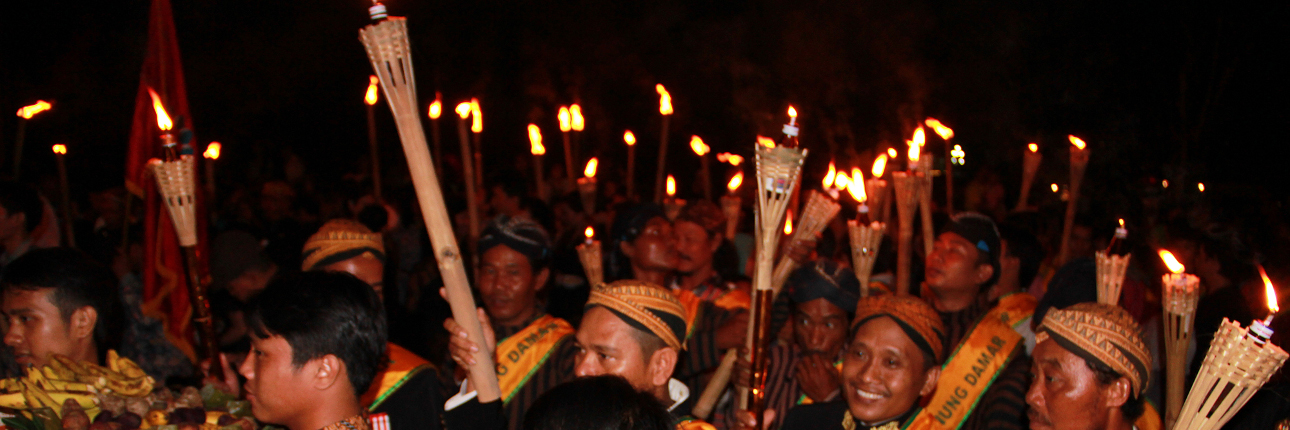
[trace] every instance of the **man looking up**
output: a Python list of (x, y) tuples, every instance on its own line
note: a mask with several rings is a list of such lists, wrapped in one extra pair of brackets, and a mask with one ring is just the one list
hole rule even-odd
[(611, 238), (605, 270), (607, 282), (623, 279), (634, 279), (661, 285), (667, 285), (678, 263), (676, 238), (673, 232), (673, 228), (662, 208), (655, 204), (641, 204), (618, 213), (611, 229)]
[(1092, 429), (1101, 430), (1129, 430), (1135, 428), (1134, 423), (1144, 412), (1144, 394), (1148, 386), (1152, 359), (1143, 341), (1139, 326), (1125, 310), (1116, 306), (1096, 303), (1080, 303), (1061, 310), (1049, 310), (1038, 330), (1031, 371), (1035, 375), (1026, 395), (1030, 429), (1037, 430)]
[(276, 279), (248, 304), (247, 322), (251, 333), (251, 351), (238, 370), (247, 380), (243, 390), (257, 421), (281, 425), (293, 430), (366, 430), (370, 427), (359, 398), (377, 372), (385, 352), (387, 329), (384, 312), (378, 297), (369, 286), (351, 275), (342, 273), (306, 272)]
[(46, 364), (50, 354), (60, 354), (75, 360), (100, 364), (110, 348), (114, 350), (119, 342), (123, 324), (123, 309), (117, 293), (117, 280), (111, 271), (79, 251), (69, 248), (50, 248), (29, 251), (4, 268), (0, 288), (3, 292), (3, 313), (9, 324), (3, 342), (12, 349), (16, 360), (20, 365), (40, 367)]

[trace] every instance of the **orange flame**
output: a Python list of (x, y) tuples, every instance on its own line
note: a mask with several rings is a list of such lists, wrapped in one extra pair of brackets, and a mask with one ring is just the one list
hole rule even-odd
[(374, 75), (370, 75), (369, 80), (369, 85), (367, 88), (364, 99), (365, 103), (370, 106), (376, 104), (378, 100), (378, 91), (377, 86), (379, 82), (378, 77)]
[(1171, 252), (1161, 249), (1158, 253), (1171, 273), (1180, 274), (1185, 271), (1185, 266), (1179, 262)]
[(728, 153), (719, 153), (716, 157), (719, 162), (727, 162), (733, 166), (737, 166), (741, 165), (744, 160), (742, 156), (736, 154)]
[(792, 118), (797, 118), (798, 114), (797, 110), (792, 106), (790, 105), (788, 109), (788, 115)]
[(1261, 264), (1257, 266), (1265, 288), (1265, 295), (1269, 311), (1273, 314), (1279, 313), (1279, 302), (1277, 296), (1276, 290)]
[(857, 168), (852, 169), (851, 183), (847, 190), (848, 192), (857, 202), (862, 204), (867, 202), (867, 195), (864, 184), (861, 171)]
[(881, 178), (885, 172), (888, 159), (888, 154), (880, 154), (875, 160), (871, 172), (874, 178)]
[(1073, 135), (1068, 135), (1069, 140), (1076, 148), (1080, 150), (1084, 150), (1087, 144), (1080, 138)]
[(834, 183), (836, 178), (837, 172), (834, 162), (831, 160), (828, 166), (827, 172), (822, 181), (823, 188), (827, 189), (832, 187)]
[(474, 133), (479, 133), (483, 131), (482, 118), (482, 112), (478, 101), (476, 98), (472, 98), (470, 102), (472, 121), (471, 131)]
[(569, 132), (572, 128), (571, 124), (571, 120), (569, 108), (565, 106), (561, 106), (558, 113), (559, 126), (560, 132)]
[(38, 100), (35, 104), (29, 105), (22, 108), (17, 111), (17, 116), (27, 119), (31, 119), (35, 115), (44, 111), (50, 110), (52, 106), (50, 103), (43, 100)]
[(839, 190), (847, 190), (851, 184), (851, 180), (845, 172), (838, 172), (835, 177), (834, 184), (835, 188)]
[(469, 117), (471, 113), (471, 106), (469, 102), (463, 102), (456, 105), (455, 111), (459, 116), (463, 120)]
[(592, 239), (594, 236), (594, 232), (595, 234), (594, 228), (590, 226), (589, 226), (584, 230), (584, 234), (587, 239)]
[(691, 149), (699, 156), (703, 156), (710, 152), (710, 147), (704, 143), (700, 137), (696, 135), (692, 135), (690, 143)]
[(921, 126), (914, 131), (912, 138), (912, 142), (920, 146), (924, 146), (926, 142), (926, 138), (924, 128)]
[(773, 139), (759, 135), (757, 138), (757, 143), (762, 146), (769, 148), (775, 148), (776, 144)]
[(1052, 191), (1052, 192), (1057, 193), (1059, 189), (1059, 187), (1056, 183), (1052, 183), (1050, 187)]
[(56, 154), (66, 154), (67, 150), (66, 145), (62, 144), (56, 144), (52, 146), (52, 151)]
[[(922, 144), (915, 141), (909, 141), (908, 159), (910, 164), (910, 169), (912, 170), (916, 168), (921, 155), (920, 151)], [(921, 134), (915, 134), (915, 137), (919, 136)], [(921, 128), (918, 129), (921, 131)]]
[(168, 131), (173, 128), (173, 124), (170, 118), (160, 100), (160, 98), (156, 92), (149, 88), (148, 90), (150, 95), (155, 113), (156, 113), (158, 126), (162, 131)]
[(213, 160), (217, 160), (220, 156), (222, 148), (222, 145), (216, 141), (212, 141), (207, 148), (203, 153), (203, 157), (209, 159)]
[(542, 141), (542, 137), (540, 129), (536, 124), (529, 124), (527, 128), (531, 147), (530, 151), (532, 155), (544, 155), (546, 151)]
[(741, 171), (735, 174), (727, 184), (727, 188), (729, 192), (733, 193), (739, 188), (742, 183), (744, 176), (743, 172)]
[(660, 95), (659, 108), (660, 115), (672, 115), (673, 110), (670, 93), (666, 90), (661, 83), (656, 85), (656, 92)]
[(666, 180), (666, 192), (669, 197), (675, 196), (676, 192), (676, 186), (674, 176), (669, 174)]
[(583, 131), (585, 127), (585, 121), (583, 116), (579, 105), (576, 103), (570, 106), (569, 110), (572, 117), (571, 126), (572, 130), (577, 131)]
[(441, 116), (442, 112), (442, 104), (440, 100), (436, 99), (430, 104), (428, 114), (429, 118), (436, 120)]
[(1118, 221), (1120, 227), (1124, 227), (1125, 226), (1125, 222), (1124, 219), (1120, 218)]
[(897, 157), (898, 156), (898, 152), (893, 148), (888, 147), (887, 152), (888, 157), (893, 159)]
[(636, 138), (631, 130), (626, 130), (623, 136), (624, 141), (627, 146), (634, 146), (636, 143)]
[(1035, 143), (1028, 143), (1028, 148), (1030, 152), (1035, 153), (1038, 151), (1038, 145)]
[(588, 161), (584, 170), (584, 175), (588, 178), (595, 178), (596, 172), (598, 165), (598, 158), (594, 157)]
[(792, 234), (793, 230), (793, 213), (791, 210), (786, 213), (786, 216), (784, 230), (784, 234), (788, 235)]
[(948, 141), (954, 137), (954, 133), (952, 129), (942, 123), (937, 119), (928, 117), (924, 123), (943, 139)]
[(1199, 192), (1205, 192), (1206, 188), (1204, 183), (1198, 183), (1198, 188)]

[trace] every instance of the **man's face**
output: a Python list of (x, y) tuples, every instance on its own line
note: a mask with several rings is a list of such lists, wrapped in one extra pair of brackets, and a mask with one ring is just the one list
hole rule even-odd
[(981, 251), (975, 245), (956, 233), (946, 232), (937, 237), (932, 250), (926, 259), (925, 280), (930, 288), (940, 291), (974, 291), (983, 283), (989, 280), (993, 269), (989, 264), (978, 265)]
[(639, 343), (632, 334), (636, 330), (607, 309), (598, 306), (587, 310), (576, 334), (578, 350), (575, 365), (575, 375), (581, 377), (611, 374), (621, 376), (639, 391), (652, 392), (656, 386), (654, 379), (649, 371), (650, 357), (645, 355)]
[(505, 245), (497, 245), (482, 254), (479, 287), (485, 307), (493, 323), (505, 326), (514, 326), (522, 323), (535, 312), (538, 291), (545, 278), (539, 279), (534, 273), (527, 257)]
[(490, 191), (489, 205), (496, 213), (505, 214), (509, 216), (513, 216), (519, 212), (519, 206), (520, 198), (517, 196), (510, 196), (499, 186), (493, 186)]
[(9, 327), (4, 337), (4, 343), (13, 349), (16, 360), (20, 365), (41, 367), (47, 364), (48, 354), (59, 354), (78, 359), (83, 359), (86, 351), (80, 351), (80, 347), (70, 321), (63, 318), (58, 308), (50, 299), (54, 291), (51, 287), (29, 291), (10, 288), (4, 292), (3, 311), (8, 321)]
[(823, 298), (819, 298), (803, 303), (796, 304), (793, 317), (793, 334), (798, 347), (807, 354), (820, 354), (830, 361), (834, 360), (845, 341), (848, 330), (848, 322), (846, 313), (840, 308)]
[(11, 213), (0, 205), (0, 240), (7, 239), (25, 231), (25, 218), (22, 213)]
[(322, 267), (322, 270), (328, 272), (341, 272), (348, 273), (371, 286), (383, 301), (384, 264), (379, 260), (373, 257), (359, 255), (351, 258), (327, 265)]
[(1087, 365), (1084, 359), (1068, 351), (1051, 339), (1038, 343), (1033, 352), (1032, 370), (1032, 383), (1026, 395), (1031, 430), (1067, 430), (1105, 428), (1108, 410), (1105, 396), (1106, 386), (1099, 384), (1094, 373)]
[(927, 366), (922, 352), (894, 320), (888, 317), (880, 317), (869, 321), (859, 327), (845, 356), (841, 375), (844, 382), (844, 393), (851, 412), (855, 418), (868, 423), (874, 423), (897, 417), (915, 405), (921, 396), (931, 392), (934, 388), (940, 372), (939, 366)]
[(671, 223), (662, 217), (655, 217), (649, 221), (641, 233), (632, 242), (623, 244), (624, 250), (634, 266), (647, 270), (662, 271), (670, 271), (675, 269), (678, 263), (677, 246)]
[(674, 234), (676, 238), (677, 260), (676, 270), (680, 273), (687, 274), (695, 272), (711, 266), (713, 255), (721, 243), (720, 236), (709, 234), (707, 230), (695, 223), (687, 221), (677, 221), (674, 227)]
[(292, 347), (282, 336), (273, 336), (262, 338), (251, 335), (251, 350), (239, 368), (239, 372), (247, 379), (243, 389), (247, 400), (251, 403), (253, 415), (261, 422), (288, 425), (288, 422), (313, 407), (308, 397), (302, 395), (313, 391), (312, 382), (309, 376), (314, 374), (317, 360), (313, 360), (298, 368), (292, 363)]

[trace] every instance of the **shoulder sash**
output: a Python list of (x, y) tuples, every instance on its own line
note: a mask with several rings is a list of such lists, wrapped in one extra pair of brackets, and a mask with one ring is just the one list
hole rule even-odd
[(538, 319), (522, 330), (498, 343), (496, 351), (496, 370), (504, 404), (510, 401), (545, 362), (557, 345), (569, 335), (574, 334), (574, 329), (562, 319), (547, 315)]
[(387, 353), (388, 361), (386, 369), (377, 375), (372, 384), (359, 400), (367, 406), (367, 411), (373, 411), (377, 408), (392, 394), (400, 388), (415, 375), (424, 370), (433, 367), (430, 363), (413, 353), (393, 343), (387, 343)]

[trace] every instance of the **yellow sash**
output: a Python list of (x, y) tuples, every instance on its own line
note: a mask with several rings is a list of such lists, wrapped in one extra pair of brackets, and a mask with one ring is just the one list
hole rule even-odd
[(960, 344), (943, 367), (937, 387), (929, 403), (911, 420), (909, 428), (921, 430), (928, 429), (944, 430), (949, 429), (958, 429), (971, 413), (982, 395), (1008, 363), (1015, 349), (1024, 345), (1023, 337), (1012, 328), (1032, 317), (1036, 302), (1034, 297), (1024, 293), (1008, 295), (1000, 299), (999, 304), (986, 315), (980, 321)]
[(686, 341), (694, 334), (701, 311), (703, 300), (688, 290), (677, 288), (673, 288), (672, 292), (684, 308), (686, 313), (685, 318), (687, 323), (688, 331), (686, 335)]
[(387, 356), (389, 361), (385, 370), (377, 375), (370, 387), (362, 396), (360, 400), (364, 405), (368, 405), (367, 410), (372, 412), (378, 407), (393, 393), (412, 377), (421, 371), (433, 367), (430, 363), (413, 353), (393, 343), (387, 343)]
[(715, 426), (701, 419), (691, 416), (685, 416), (676, 421), (674, 427), (677, 430), (716, 430)]
[(1150, 400), (1144, 400), (1144, 413), (1135, 421), (1134, 425), (1137, 430), (1160, 430), (1163, 428), (1163, 424), (1159, 414), (1154, 405)]
[(712, 304), (725, 309), (749, 309), (751, 305), (751, 295), (749, 290), (744, 288), (733, 288), (714, 300)]
[(562, 319), (547, 315), (538, 319), (519, 332), (499, 342), (496, 351), (496, 371), (503, 396), (503, 403), (509, 402), (534, 373), (541, 367), (558, 344), (566, 337), (574, 333), (574, 329)]
[[(800, 395), (800, 396), (797, 402), (798, 405), (806, 405), (813, 404), (815, 401), (804, 393)], [(843, 360), (839, 360), (834, 363), (835, 369), (840, 373), (842, 368)]]

